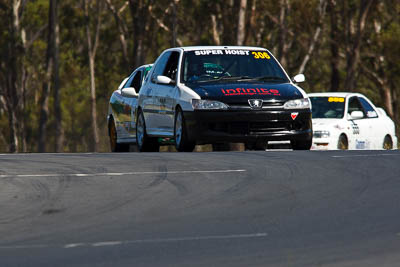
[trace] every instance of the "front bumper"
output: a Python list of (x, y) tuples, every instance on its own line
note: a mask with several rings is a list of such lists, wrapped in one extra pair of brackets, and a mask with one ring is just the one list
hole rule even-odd
[[(312, 137), (311, 111), (307, 110), (263, 110), (257, 111), (253, 110), (243, 111), (234, 111), (230, 110), (218, 111), (199, 111), (197, 110), (184, 112), (186, 126), (186, 130), (189, 140), (196, 142), (198, 144), (202, 144), (220, 142), (245, 142), (243, 143), (262, 141), (279, 141), (283, 140), (298, 141), (310, 141)], [(297, 117), (293, 120), (291, 116), (293, 112), (298, 112)]]
[(335, 144), (334, 143), (332, 140), (332, 138), (319, 138), (313, 137), (313, 141), (311, 149), (314, 150), (332, 150), (337, 149), (337, 140)]

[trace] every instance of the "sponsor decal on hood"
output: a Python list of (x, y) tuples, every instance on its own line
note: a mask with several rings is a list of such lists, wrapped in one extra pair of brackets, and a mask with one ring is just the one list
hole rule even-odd
[(216, 82), (214, 83), (201, 84), (197, 83), (187, 84), (187, 86), (196, 92), (203, 99), (218, 100), (227, 103), (238, 103), (240, 102), (247, 103), (249, 99), (275, 100), (284, 101), (301, 98), (303, 97), (301, 92), (296, 87), (289, 83), (280, 84), (280, 83), (245, 82), (232, 82), (226, 83)]

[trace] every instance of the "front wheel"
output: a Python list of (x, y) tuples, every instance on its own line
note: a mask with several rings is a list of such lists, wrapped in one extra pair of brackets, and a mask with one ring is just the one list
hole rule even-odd
[(194, 150), (195, 144), (193, 141), (188, 140), (186, 129), (185, 121), (182, 110), (178, 108), (176, 111), (175, 117), (174, 128), (174, 132), (175, 146), (178, 152), (191, 152)]
[(146, 128), (143, 113), (139, 110), (137, 119), (136, 132), (136, 139), (138, 150), (141, 152), (158, 152), (159, 150), (159, 144), (156, 138), (151, 138), (147, 136)]
[(336, 147), (340, 150), (348, 150), (348, 142), (347, 137), (343, 134), (341, 134), (338, 141), (338, 147)]

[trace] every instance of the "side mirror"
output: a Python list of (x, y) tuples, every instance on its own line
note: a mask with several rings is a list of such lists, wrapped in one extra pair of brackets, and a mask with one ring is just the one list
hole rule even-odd
[(170, 84), (174, 83), (174, 81), (170, 78), (166, 76), (157, 76), (156, 79), (156, 83), (161, 84), (169, 85)]
[(364, 115), (362, 111), (353, 111), (352, 113), (351, 111), (350, 117), (351, 115), (351, 119), (360, 119), (364, 118)]
[(120, 90), (129, 78), (130, 77), (128, 77), (124, 79), (121, 83), (118, 88), (118, 90)]
[(300, 83), (305, 82), (305, 78), (304, 74), (297, 74), (297, 75), (293, 77), (293, 81), (296, 83)]
[(137, 95), (135, 88), (131, 87), (129, 87), (121, 89), (121, 92), (122, 96), (129, 97), (136, 97)]

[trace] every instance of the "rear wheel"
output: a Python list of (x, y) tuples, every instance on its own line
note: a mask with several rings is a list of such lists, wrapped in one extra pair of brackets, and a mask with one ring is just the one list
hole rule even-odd
[(136, 132), (136, 139), (138, 150), (141, 152), (158, 152), (159, 150), (159, 144), (157, 139), (148, 137), (147, 135), (144, 117), (142, 112), (139, 110), (137, 119)]
[(110, 147), (112, 152), (129, 152), (129, 144), (117, 143), (117, 133), (114, 121), (112, 118), (109, 123), (109, 129)]
[(337, 148), (340, 150), (348, 150), (348, 140), (346, 136), (347, 135), (341, 134), (338, 140), (338, 144)]
[(391, 150), (393, 147), (393, 143), (391, 137), (388, 135), (386, 135), (383, 142), (383, 149), (387, 150)]
[(188, 140), (187, 134), (186, 131), (186, 126), (185, 121), (182, 110), (179, 108), (177, 108), (175, 117), (174, 128), (174, 133), (175, 145), (176, 149), (180, 152), (191, 152), (194, 150), (195, 144), (193, 141)]

